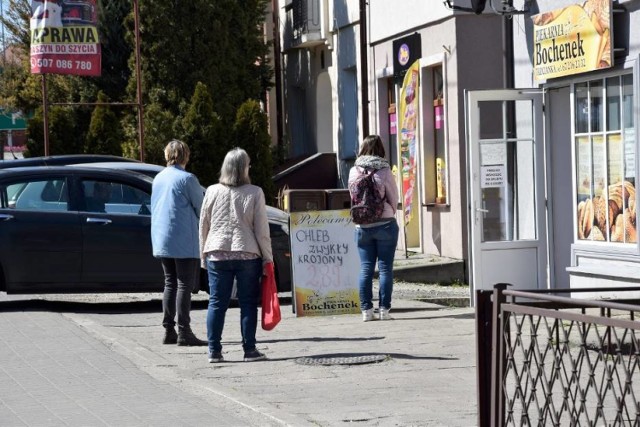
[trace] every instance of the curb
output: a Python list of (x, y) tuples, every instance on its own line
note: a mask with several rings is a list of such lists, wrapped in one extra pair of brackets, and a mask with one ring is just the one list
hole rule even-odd
[[(426, 264), (417, 264), (402, 266), (394, 266), (393, 275), (395, 279), (410, 282), (433, 283), (448, 283), (456, 281), (465, 282), (465, 274), (464, 261), (445, 261), (443, 262), (437, 262)], [(377, 268), (373, 277), (378, 278)]]

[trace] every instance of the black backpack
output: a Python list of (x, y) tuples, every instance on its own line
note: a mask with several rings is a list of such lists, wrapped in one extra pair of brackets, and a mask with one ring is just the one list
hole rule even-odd
[(384, 198), (381, 197), (374, 179), (375, 170), (370, 172), (366, 170), (362, 173), (349, 185), (349, 190), (351, 198), (351, 208), (350, 212), (352, 220), (356, 224), (369, 224), (379, 221), (382, 215), (384, 208)]

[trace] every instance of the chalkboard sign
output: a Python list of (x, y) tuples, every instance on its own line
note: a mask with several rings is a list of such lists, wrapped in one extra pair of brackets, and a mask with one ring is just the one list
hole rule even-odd
[(290, 214), (290, 231), (292, 258), (294, 295), (297, 316), (314, 316), (359, 313), (358, 273), (360, 264), (354, 237), (355, 226), (350, 217), (349, 210), (331, 210), (327, 211), (316, 211), (294, 212)]

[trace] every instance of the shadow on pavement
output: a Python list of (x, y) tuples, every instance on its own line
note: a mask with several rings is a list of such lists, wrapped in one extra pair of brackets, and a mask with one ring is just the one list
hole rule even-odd
[(475, 319), (475, 313), (474, 312), (470, 313), (462, 313), (447, 315), (438, 316), (424, 317), (396, 318), (391, 319), (394, 321), (404, 321), (427, 320), (434, 320), (443, 318), (458, 319)]
[(42, 311), (63, 313), (67, 312), (72, 313), (120, 314), (125, 313), (141, 313), (162, 312), (162, 301), (159, 299), (155, 299), (143, 301), (117, 302), (76, 302), (55, 300), (33, 299), (25, 299), (27, 300), (6, 301), (0, 302), (0, 312), (31, 311)]
[(392, 313), (404, 313), (420, 311), (440, 311), (447, 307), (436, 306), (438, 307), (413, 307), (407, 308), (409, 307), (397, 308), (393, 307), (391, 310)]
[[(356, 359), (360, 358), (380, 356), (381, 360), (373, 363), (383, 363), (393, 359), (404, 360), (461, 360), (456, 357), (424, 356), (417, 356), (408, 354), (396, 353), (345, 353), (323, 354), (315, 354), (303, 356), (289, 357), (268, 357), (264, 361), (252, 362), (259, 363), (283, 361), (296, 361), (300, 359)], [(343, 363), (338, 362), (334, 363), (303, 363), (308, 366), (318, 365), (316, 366), (339, 365), (360, 365), (364, 363), (351, 363), (347, 360)], [(234, 360), (226, 359), (217, 366), (237, 363), (242, 364), (247, 363), (240, 360)]]
[[(54, 299), (50, 300), (39, 297), (30, 299), (24, 299), (5, 301), (0, 301), (0, 312), (33, 311), (42, 311), (62, 313), (83, 313), (106, 314), (147, 313), (162, 312), (162, 301), (161, 296), (158, 298), (151, 298), (146, 300), (128, 301), (112, 301), (108, 302), (90, 301), (66, 301), (58, 299)], [(208, 306), (208, 300), (193, 300), (191, 310), (207, 310)], [(237, 300), (231, 300), (230, 304), (230, 308), (234, 308), (238, 307)], [(286, 299), (280, 302), (282, 306), (286, 305)]]
[(261, 339), (258, 341), (262, 344), (263, 343), (291, 342), (305, 341), (310, 342), (323, 342), (346, 341), (363, 341), (382, 340), (386, 337), (381, 336), (379, 337), (320, 337), (307, 337), (284, 339), (277, 339), (267, 340)]
[(306, 358), (323, 359), (338, 359), (342, 358), (347, 359), (372, 356), (387, 356), (392, 359), (415, 360), (457, 360), (460, 358), (454, 357), (426, 356), (421, 356), (399, 353), (371, 352), (362, 353), (352, 352), (350, 353), (342, 353), (320, 354), (307, 355)]

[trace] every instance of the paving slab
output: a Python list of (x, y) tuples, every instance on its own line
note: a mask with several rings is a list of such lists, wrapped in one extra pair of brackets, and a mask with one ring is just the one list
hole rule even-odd
[[(354, 422), (368, 426), (471, 426), (477, 424), (474, 327), (474, 313), (472, 308), (450, 308), (414, 300), (395, 300), (392, 312), (394, 320), (362, 323), (360, 315), (296, 318), (289, 306), (283, 306), (283, 320), (272, 332), (258, 331), (258, 348), (267, 354), (270, 360), (245, 364), (239, 340), (239, 308), (229, 308), (223, 339), (225, 363), (208, 364), (205, 349), (162, 345), (161, 313), (114, 314), (107, 316), (96, 313), (64, 314), (101, 341), (111, 342), (113, 350), (125, 356), (142, 370), (157, 379), (171, 382), (196, 395), (242, 403), (252, 410), (284, 425), (303, 425), (330, 426)], [(362, 364), (309, 365), (296, 362), (299, 358), (320, 357), (361, 357), (385, 355), (383, 362)], [(194, 303), (192, 314), (193, 328), (197, 335), (205, 336), (206, 302), (199, 295)]]

